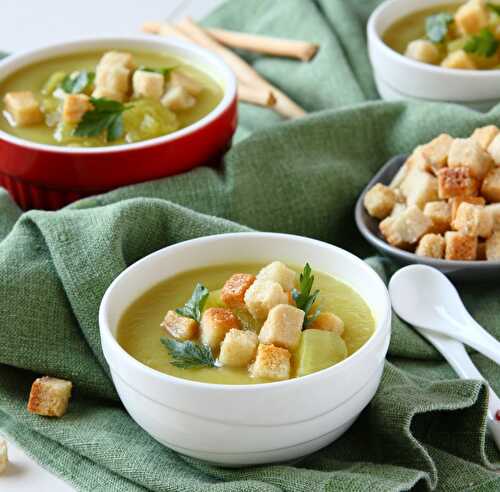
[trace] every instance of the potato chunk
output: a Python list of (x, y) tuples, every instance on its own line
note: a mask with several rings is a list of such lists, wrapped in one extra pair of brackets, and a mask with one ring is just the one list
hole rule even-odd
[(170, 81), (173, 86), (178, 86), (182, 87), (191, 95), (195, 97), (199, 95), (203, 90), (203, 86), (193, 78), (177, 70), (173, 70), (170, 75)]
[(287, 294), (279, 283), (267, 280), (261, 280), (257, 279), (245, 293), (244, 297), (245, 305), (252, 316), (256, 319), (261, 320), (265, 320), (270, 310), (275, 306), (281, 304), (287, 304), (289, 299)]
[(448, 160), (448, 166), (451, 168), (460, 168), (464, 167), (469, 169), (472, 176), (480, 180), (484, 179), (485, 176), (493, 165), (493, 161), (489, 154), (483, 149), (479, 143), (472, 139), (455, 139), (451, 145)]
[(227, 332), (232, 329), (240, 329), (240, 323), (237, 317), (233, 314), (231, 310), (223, 308), (210, 308), (205, 310), (202, 316), (200, 326), (202, 344), (210, 346), (214, 350), (218, 349), (219, 345), (223, 340)]
[(61, 417), (66, 413), (68, 406), (72, 388), (72, 382), (56, 378), (46, 376), (35, 380), (31, 388), (28, 405), (28, 410), (32, 413), (44, 416), (57, 417)]
[(13, 119), (15, 124), (21, 127), (35, 125), (43, 122), (43, 114), (40, 109), (39, 105), (34, 95), (31, 91), (22, 91), (18, 92), (10, 92), (5, 95), (4, 99), (6, 112), (7, 111)]
[(476, 259), (477, 255), (477, 246), (478, 244), (477, 237), (463, 235), (459, 232), (449, 231), (445, 235), (445, 240), (446, 244), (445, 251), (445, 259), (450, 260), (471, 261)]
[(396, 217), (389, 217), (380, 223), (379, 227), (382, 233), (390, 244), (397, 247), (407, 247), (415, 243), (426, 233), (432, 228), (432, 220), (424, 214), (418, 207), (414, 205), (405, 210)]
[(296, 349), (299, 343), (304, 319), (304, 311), (292, 306), (283, 304), (275, 306), (271, 309), (267, 318), (261, 329), (259, 336), (260, 343), (271, 344), (285, 348), (292, 351)]
[(370, 189), (366, 194), (364, 198), (364, 205), (370, 216), (380, 219), (384, 219), (391, 213), (396, 201), (396, 192), (392, 189), (380, 183), (378, 183)]
[(181, 340), (187, 340), (195, 338), (198, 333), (198, 323), (194, 320), (190, 318), (179, 315), (174, 310), (169, 310), (166, 315), (161, 325), (167, 332), (169, 334), (175, 338)]
[(337, 335), (342, 335), (344, 331), (344, 321), (339, 317), (333, 313), (329, 312), (321, 312), (314, 321), (309, 324), (307, 328), (333, 332), (339, 334)]
[(445, 247), (445, 239), (439, 234), (425, 234), (420, 240), (415, 253), (419, 256), (431, 257), (432, 258), (440, 259), (444, 257)]
[(500, 167), (496, 167), (489, 171), (484, 180), (482, 184), (481, 193), (488, 201), (493, 202), (500, 202)]
[(490, 145), (497, 135), (498, 135), (499, 131), (498, 127), (494, 125), (489, 125), (476, 129), (471, 136), (471, 139), (475, 140), (483, 149), (487, 150)]
[(440, 58), (440, 54), (438, 49), (431, 41), (420, 39), (416, 39), (418, 40), (411, 41), (408, 45), (405, 52), (405, 56), (420, 62), (431, 64), (437, 64)]
[(248, 366), (255, 356), (257, 350), (258, 340), (257, 334), (251, 331), (247, 330), (232, 329), (226, 334), (221, 346), (219, 360), (223, 365), (231, 367), (244, 367)]
[(279, 261), (275, 261), (261, 269), (257, 275), (257, 280), (266, 280), (276, 282), (280, 284), (282, 288), (286, 291), (290, 291), (295, 286), (296, 278), (296, 272), (288, 267), (283, 263)]
[(486, 259), (489, 261), (500, 261), (500, 232), (496, 231), (486, 242)]
[(63, 109), (63, 121), (70, 123), (78, 123), (86, 112), (91, 110), (93, 107), (88, 96), (84, 94), (69, 94), (64, 98)]
[(161, 100), (162, 105), (175, 112), (179, 111), (183, 111), (192, 108), (196, 103), (196, 99), (191, 95), (187, 91), (184, 87), (170, 85)]
[(242, 273), (235, 273), (225, 283), (221, 292), (221, 299), (224, 304), (230, 308), (239, 309), (244, 308), (245, 306), (244, 296), (246, 292), (254, 282), (256, 278), (254, 275)]
[(133, 91), (136, 98), (141, 98), (141, 97), (159, 100), (164, 92), (165, 79), (163, 75), (159, 73), (149, 72), (141, 70), (136, 70), (133, 75), (132, 80)]
[(6, 441), (1, 438), (0, 439), (0, 475), (6, 470), (8, 463), (8, 450)]
[(472, 70), (476, 69), (476, 65), (470, 56), (463, 50), (457, 50), (447, 55), (445, 59), (441, 62), (441, 66), (446, 68), (461, 69), (468, 70)]
[(290, 362), (291, 356), (290, 352), (286, 349), (272, 345), (259, 344), (256, 359), (250, 368), (250, 373), (252, 377), (259, 378), (277, 380), (284, 380), (290, 378)]
[(489, 21), (489, 15), (485, 0), (469, 0), (456, 11), (455, 16), (455, 22), (459, 32), (463, 35), (477, 34), (482, 28), (487, 26)]
[(456, 197), (469, 196), (477, 195), (479, 187), (479, 181), (473, 177), (470, 169), (466, 167), (458, 167), (454, 168), (443, 168), (438, 173), (438, 194), (440, 199), (444, 199)]
[(450, 229), (451, 225), (451, 208), (450, 204), (445, 201), (434, 201), (426, 203), (424, 210), (424, 214), (432, 220), (432, 231), (435, 233), (442, 233)]

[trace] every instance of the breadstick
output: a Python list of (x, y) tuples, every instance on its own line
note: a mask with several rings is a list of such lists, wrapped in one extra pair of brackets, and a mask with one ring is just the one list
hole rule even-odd
[(271, 91), (266, 91), (259, 88), (250, 87), (239, 82), (238, 87), (238, 99), (244, 102), (265, 107), (271, 107), (275, 105), (276, 101), (275, 97)]

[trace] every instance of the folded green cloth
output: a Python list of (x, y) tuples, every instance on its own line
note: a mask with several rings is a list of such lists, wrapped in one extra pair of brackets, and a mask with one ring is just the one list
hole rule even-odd
[[(368, 0), (286, 0), (232, 0), (210, 16), (206, 23), (238, 30), (314, 40), (321, 44), (321, 51), (311, 63), (252, 56), (255, 67), (309, 111), (326, 109), (299, 120), (276, 125), (280, 119), (270, 110), (241, 105), (241, 121), (236, 144), (226, 156), (222, 169), (202, 168), (175, 177), (129, 187), (81, 201), (58, 212), (33, 211), (23, 214), (0, 189), (0, 428), (45, 467), (84, 491), (337, 491), (464, 490), (485, 491), (500, 490), (500, 476), (492, 470), (500, 464), (500, 455), (486, 434), (487, 391), (480, 382), (459, 380), (437, 352), (405, 324), (394, 318), (389, 357), (378, 393), (357, 421), (336, 443), (295, 463), (240, 469), (220, 469), (177, 454), (155, 442), (130, 419), (116, 397), (100, 347), (97, 318), (100, 300), (109, 283), (128, 265), (163, 246), (203, 235), (252, 229), (293, 233), (323, 239), (366, 257), (373, 253), (354, 228), (353, 205), (364, 184), (389, 157), (404, 152), (442, 132), (465, 136), (478, 125), (500, 122), (500, 106), (485, 116), (457, 106), (408, 103), (365, 102), (376, 97), (364, 39), (365, 20), (377, 2)], [(68, 414), (58, 421), (31, 415), (25, 409), (30, 384), (38, 373), (71, 379), (76, 385)], [(498, 338), (500, 334), (500, 287), (498, 283), (459, 286), (471, 314)], [(500, 393), (500, 368), (481, 355), (473, 354), (474, 361), (496, 391)], [(393, 267), (381, 258), (372, 257), (368, 261), (383, 276)]]

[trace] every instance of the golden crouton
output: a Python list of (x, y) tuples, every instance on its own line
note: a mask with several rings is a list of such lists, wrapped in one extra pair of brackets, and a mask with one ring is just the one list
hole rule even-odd
[(465, 202), (475, 205), (483, 206), (487, 203), (484, 198), (479, 196), (460, 196), (458, 197), (454, 197), (449, 199), (449, 203), (451, 207), (451, 223), (455, 220), (458, 209), (461, 204)]
[(196, 99), (191, 95), (187, 91), (184, 87), (170, 85), (163, 96), (161, 100), (162, 105), (175, 112), (179, 111), (183, 111), (192, 108), (196, 103)]
[(496, 231), (486, 242), (486, 259), (489, 261), (500, 261), (500, 232)]
[(430, 257), (433, 258), (440, 259), (444, 257), (445, 247), (445, 241), (442, 235), (438, 234), (425, 234), (420, 240), (415, 253), (420, 256)]
[(84, 94), (69, 94), (65, 96), (63, 107), (63, 113), (62, 117), (64, 122), (73, 123), (78, 123), (86, 112), (92, 110), (93, 107), (88, 96)]
[(432, 228), (432, 220), (423, 213), (418, 207), (414, 205), (406, 209), (396, 217), (389, 217), (382, 221), (379, 226), (382, 233), (391, 245), (399, 247), (407, 247), (415, 243), (426, 233)]
[(497, 135), (492, 141), (488, 147), (487, 151), (489, 153), (496, 165), (500, 165), (500, 135)]
[(496, 167), (489, 171), (484, 180), (481, 189), (481, 193), (488, 201), (493, 202), (500, 202), (500, 167)]
[(475, 34), (488, 25), (489, 21), (489, 14), (485, 0), (469, 0), (456, 11), (454, 19), (459, 32), (463, 35)]
[(459, 205), (455, 219), (454, 219), (452, 224), (454, 229), (462, 233), (463, 235), (478, 236), (485, 238), (489, 237), (492, 233), (493, 229), (493, 218), (491, 214), (486, 211), (484, 207), (464, 202)]
[(8, 463), (8, 450), (6, 441), (1, 438), (0, 439), (0, 475), (6, 470)]
[(445, 201), (434, 201), (426, 203), (424, 210), (424, 214), (432, 220), (432, 231), (435, 233), (443, 233), (451, 228), (451, 205)]
[(123, 98), (129, 91), (130, 77), (130, 70), (120, 65), (114, 65), (110, 66), (106, 66), (98, 67), (96, 73), (95, 86), (98, 91), (103, 91), (112, 94), (119, 95)]
[(389, 185), (390, 189), (397, 190), (404, 181), (409, 171), (413, 166), (411, 165), (412, 159), (411, 155), (399, 169), (396, 174), (392, 179)]
[(257, 279), (247, 290), (244, 295), (245, 305), (252, 316), (256, 319), (261, 320), (265, 320), (270, 310), (275, 306), (281, 304), (287, 304), (289, 300), (288, 294), (283, 289), (281, 285), (277, 282), (266, 280), (261, 280)]
[(56, 417), (60, 417), (64, 415), (67, 410), (72, 388), (72, 383), (65, 380), (46, 376), (41, 378), (36, 379), (32, 385), (27, 409), (32, 413), (45, 416)]
[(98, 67), (113, 66), (121, 66), (130, 70), (133, 70), (135, 67), (132, 54), (124, 52), (111, 51), (105, 53), (101, 58), (98, 64)]
[(290, 352), (286, 349), (270, 345), (260, 344), (258, 347), (256, 359), (250, 368), (251, 377), (278, 380), (284, 380), (290, 378), (290, 362), (291, 356)]
[(203, 90), (203, 86), (193, 78), (185, 74), (178, 71), (179, 70), (173, 70), (170, 75), (170, 81), (173, 86), (180, 86), (184, 88), (191, 96), (198, 96)]
[(122, 93), (111, 91), (101, 87), (96, 87), (92, 93), (92, 97), (97, 99), (102, 98), (103, 98), (120, 102), (124, 101), (126, 97), (126, 93)]
[(486, 205), (485, 210), (492, 216), (493, 222), (493, 230), (496, 231), (500, 231), (500, 203), (494, 203), (496, 204)]
[(245, 293), (254, 282), (256, 278), (254, 275), (242, 273), (235, 273), (225, 283), (221, 292), (221, 301), (227, 306), (231, 308), (244, 308), (245, 306), (244, 297)]
[(477, 243), (478, 245), (477, 237), (473, 236), (467, 236), (463, 235), (459, 232), (452, 231), (448, 231), (445, 235), (446, 248), (445, 249), (445, 259), (450, 260), (472, 261), (476, 259), (477, 253)]
[(200, 324), (201, 340), (204, 345), (210, 346), (213, 351), (217, 349), (228, 331), (232, 329), (240, 329), (240, 323), (237, 317), (229, 309), (212, 307), (205, 310), (202, 316)]
[(426, 158), (429, 164), (422, 170), (435, 173), (436, 174), (438, 170), (447, 165), (449, 150), (454, 139), (449, 135), (445, 133), (441, 134), (430, 142), (420, 147), (423, 154)]
[(270, 310), (268, 316), (261, 329), (259, 336), (259, 342), (266, 344), (273, 344), (293, 351), (299, 345), (304, 319), (304, 311), (293, 306), (282, 304), (274, 307)]
[(469, 168), (465, 167), (459, 167), (455, 168), (443, 168), (438, 173), (438, 194), (440, 199), (445, 199), (454, 197), (469, 196), (477, 195), (479, 187), (479, 181), (473, 177)]
[(396, 217), (406, 210), (407, 208), (406, 204), (402, 203), (396, 203), (389, 217), (395, 218)]
[(136, 70), (133, 75), (132, 80), (132, 84), (134, 96), (138, 98), (147, 98), (159, 100), (163, 96), (165, 82), (165, 78), (162, 74), (140, 70)]
[(364, 205), (367, 211), (371, 216), (379, 219), (383, 219), (390, 215), (396, 202), (396, 194), (394, 190), (380, 183), (378, 183), (370, 189), (366, 194), (364, 198)]
[(231, 329), (226, 335), (221, 345), (219, 360), (223, 365), (231, 367), (246, 367), (255, 358), (258, 342), (257, 334), (252, 331), (246, 330)]
[(179, 340), (187, 340), (195, 338), (198, 333), (198, 323), (193, 319), (179, 315), (174, 310), (169, 310), (166, 315), (161, 325), (170, 335)]
[(261, 269), (257, 275), (257, 280), (266, 280), (276, 282), (280, 284), (282, 288), (286, 291), (290, 291), (295, 287), (296, 279), (297, 275), (295, 271), (289, 268), (283, 263), (279, 261), (274, 261)]
[(439, 50), (436, 45), (431, 42), (427, 40), (417, 39), (409, 43), (405, 52), (405, 56), (421, 62), (431, 64), (435, 64), (439, 62), (440, 54)]
[(441, 67), (456, 69), (473, 70), (477, 68), (472, 58), (463, 50), (459, 49), (448, 54), (445, 59), (441, 63)]
[(437, 178), (427, 172), (418, 170), (417, 169), (410, 172), (401, 187), (403, 192), (406, 197), (407, 206), (417, 205), (422, 210), (427, 202), (438, 200), (438, 182)]
[(35, 97), (31, 91), (22, 91), (18, 92), (10, 92), (6, 94), (4, 98), (5, 108), (8, 113), (12, 118), (17, 126), (29, 126), (38, 124), (43, 122), (43, 114)]
[(493, 161), (490, 155), (481, 146), (477, 141), (470, 139), (455, 139), (451, 145), (448, 157), (448, 166), (451, 168), (460, 168), (464, 167), (470, 169), (471, 175), (479, 180), (483, 179), (493, 165)]
[(483, 149), (487, 150), (491, 143), (499, 133), (499, 129), (494, 125), (489, 125), (476, 129), (471, 136), (471, 139), (475, 140)]
[(339, 336), (343, 334), (344, 330), (344, 321), (339, 317), (333, 313), (329, 312), (321, 312), (316, 318), (316, 319), (309, 324), (308, 328), (321, 330), (326, 331), (331, 331), (337, 333)]

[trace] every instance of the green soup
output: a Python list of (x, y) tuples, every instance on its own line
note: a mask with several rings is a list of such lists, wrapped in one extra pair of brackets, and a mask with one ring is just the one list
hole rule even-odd
[[(237, 368), (227, 367), (179, 368), (172, 365), (170, 355), (159, 339), (165, 336), (165, 331), (160, 325), (167, 311), (182, 306), (191, 295), (194, 285), (201, 283), (211, 291), (220, 289), (228, 278), (235, 272), (257, 273), (263, 265), (249, 264), (230, 264), (194, 270), (183, 273), (160, 283), (142, 295), (130, 305), (119, 322), (117, 337), (119, 344), (133, 357), (147, 366), (167, 374), (181, 378), (208, 383), (231, 384), (250, 384), (270, 382), (266, 379), (255, 378), (250, 375), (247, 367)], [(363, 299), (348, 285), (329, 275), (314, 271), (314, 288), (321, 292), (314, 306), (320, 306), (321, 311), (332, 311), (344, 321), (343, 343), (347, 350), (343, 357), (353, 354), (369, 339), (374, 330), (375, 324), (371, 311)], [(291, 377), (302, 375), (303, 371), (298, 369), (299, 350), (295, 350), (291, 358)], [(255, 323), (251, 328), (258, 333), (261, 324)], [(317, 365), (317, 371), (326, 365)], [(302, 344), (300, 354), (304, 353)], [(308, 330), (317, 332), (321, 330)]]
[[(60, 90), (65, 76), (71, 76), (84, 71), (94, 74), (97, 66), (105, 52), (91, 52), (50, 59), (21, 69), (0, 83), (0, 129), (17, 137), (44, 144), (78, 147), (96, 147), (136, 142), (162, 136), (195, 123), (213, 110), (223, 98), (222, 88), (207, 74), (195, 67), (167, 53), (149, 52), (126, 51), (132, 55), (135, 68), (130, 71), (127, 93), (122, 102), (127, 109), (122, 113), (123, 123), (123, 131), (113, 140), (108, 139), (106, 132), (102, 131), (96, 135), (77, 136), (74, 131), (79, 124), (60, 121), (65, 95)], [(159, 99), (135, 96), (133, 92), (132, 79), (134, 72), (145, 67), (151, 71), (167, 68), (187, 76), (200, 85), (201, 90), (194, 98), (192, 107), (175, 111), (164, 106)], [(6, 109), (5, 96), (10, 93), (17, 93), (21, 91), (30, 91), (36, 99), (43, 114), (43, 121), (35, 124), (18, 125)], [(95, 80), (80, 93), (91, 96), (95, 86)], [(168, 88), (170, 72), (164, 74), (166, 88)]]

